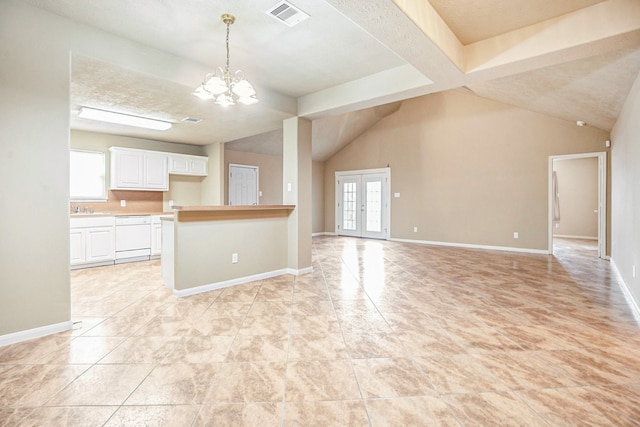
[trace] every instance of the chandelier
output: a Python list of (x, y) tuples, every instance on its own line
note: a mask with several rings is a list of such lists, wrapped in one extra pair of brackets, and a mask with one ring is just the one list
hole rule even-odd
[(219, 105), (225, 106), (235, 105), (237, 102), (248, 105), (257, 103), (256, 91), (250, 83), (245, 79), (243, 71), (238, 70), (232, 75), (230, 71), (229, 35), (230, 31), (230, 25), (235, 22), (235, 16), (228, 14), (224, 14), (220, 17), (222, 21), (226, 26), (226, 63), (225, 68), (217, 67), (215, 71), (206, 75), (202, 84), (192, 93), (199, 98), (205, 100), (215, 99), (215, 103)]

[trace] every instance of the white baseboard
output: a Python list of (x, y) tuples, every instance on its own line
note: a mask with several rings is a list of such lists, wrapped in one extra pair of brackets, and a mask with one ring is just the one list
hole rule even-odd
[(549, 250), (543, 250), (524, 248), (507, 247), (469, 244), (443, 242), (431, 241), (391, 238), (388, 240), (397, 242), (410, 243), (429, 245), (453, 247), (461, 248), (489, 250), (514, 252), (549, 255)]
[(334, 232), (315, 232), (317, 233), (312, 233), (312, 237), (325, 236), (334, 236), (338, 235)]
[(232, 286), (251, 282), (270, 278), (287, 274), (298, 275), (309, 273), (313, 271), (313, 267), (309, 267), (302, 269), (295, 269), (287, 268), (258, 274), (229, 280), (195, 287), (182, 290), (173, 290), (173, 295), (180, 297), (185, 297), (211, 291), (226, 288)]
[(638, 301), (636, 301), (621, 275), (613, 259), (611, 259), (610, 262), (612, 269), (617, 277), (621, 289), (631, 309), (635, 319), (640, 326), (640, 305)]
[(18, 332), (13, 333), (0, 336), (0, 347), (32, 339), (38, 338), (49, 335), (70, 330), (72, 329), (73, 325), (72, 321), (60, 322), (62, 323), (53, 324)]
[(596, 235), (595, 237), (591, 236), (584, 236), (566, 235), (554, 234), (553, 237), (556, 238), (565, 238), (572, 239), (591, 240), (598, 240), (598, 238)]

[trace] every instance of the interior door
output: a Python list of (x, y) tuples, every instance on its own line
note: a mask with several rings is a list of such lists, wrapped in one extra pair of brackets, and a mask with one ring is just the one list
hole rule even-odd
[(258, 205), (258, 168), (254, 166), (235, 165), (229, 164), (229, 205)]
[(339, 186), (341, 190), (341, 202), (339, 202), (339, 208), (341, 212), (341, 223), (339, 226), (340, 234), (348, 236), (358, 237), (362, 237), (362, 211), (361, 176), (343, 177), (339, 182)]
[(389, 191), (389, 171), (382, 173), (369, 173), (357, 174), (351, 173), (336, 175), (337, 213), (337, 234), (346, 236), (387, 239), (389, 235), (388, 225), (389, 217)]

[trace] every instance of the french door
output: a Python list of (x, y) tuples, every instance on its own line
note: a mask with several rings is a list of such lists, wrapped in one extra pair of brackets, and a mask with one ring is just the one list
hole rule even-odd
[(389, 168), (381, 169), (344, 172), (336, 172), (336, 231), (338, 235), (383, 239), (389, 239), (389, 180), (390, 176)]

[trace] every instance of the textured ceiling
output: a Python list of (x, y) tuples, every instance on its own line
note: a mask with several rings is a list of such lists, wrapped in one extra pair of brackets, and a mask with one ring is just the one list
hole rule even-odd
[(458, 38), (465, 45), (489, 38), (566, 14), (602, 2), (602, 0), (451, 0), (428, 0), (433, 7)]
[[(367, 0), (291, 0), (311, 17), (292, 29), (264, 13), (277, 1), (255, 0), (91, 0), (21, 0), (73, 21), (78, 35), (72, 55), (71, 128), (198, 145), (225, 142), (236, 149), (277, 152), (283, 120), (298, 115), (313, 118), (313, 159), (323, 161), (385, 116), (393, 113), (403, 99), (466, 86), (481, 96), (569, 120), (585, 120), (591, 125), (610, 131), (640, 66), (640, 2), (636, 0), (429, 0)], [(238, 17), (231, 29), (231, 69), (242, 69), (258, 91), (260, 104), (224, 109), (190, 95), (206, 73), (225, 62), (224, 27), (218, 16), (229, 11)], [(163, 133), (81, 119), (75, 114), (82, 105), (173, 121), (173, 128)], [(180, 121), (187, 116), (203, 119), (195, 125)]]

